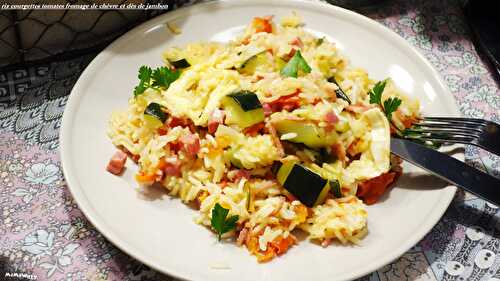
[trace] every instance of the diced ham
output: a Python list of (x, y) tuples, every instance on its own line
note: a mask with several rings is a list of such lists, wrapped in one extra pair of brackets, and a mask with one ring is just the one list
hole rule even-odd
[(166, 162), (165, 166), (163, 169), (164, 172), (166, 176), (179, 176), (181, 175), (180, 166), (180, 161), (174, 163)]
[(284, 56), (285, 61), (286, 60), (290, 60), (295, 54), (297, 49), (296, 48), (292, 48), (289, 52), (289, 53)]
[(225, 188), (228, 184), (228, 181), (226, 180), (222, 180), (219, 184), (221, 188)]
[(190, 131), (194, 133), (196, 131), (196, 127), (190, 118), (182, 118), (171, 116), (167, 122), (168, 126), (166, 127), (171, 128), (173, 128), (179, 126), (184, 128), (186, 127), (190, 129)]
[(277, 147), (278, 151), (280, 157), (284, 157), (285, 154), (284, 149), (281, 143), (281, 141), (274, 127), (271, 123), (267, 122), (265, 125), (266, 128), (271, 137), (271, 141), (272, 140), (274, 145)]
[(322, 102), (322, 99), (320, 98), (316, 98), (318, 97), (314, 98), (312, 102), (311, 103), (311, 104), (316, 105), (321, 102)]
[(272, 114), (273, 112), (271, 105), (267, 103), (263, 103), (262, 106), (264, 113), (265, 116), (268, 116)]
[(184, 135), (178, 140), (183, 144), (183, 148), (187, 154), (191, 156), (195, 156), (198, 152), (200, 149), (200, 142), (199, 137), (195, 134), (186, 134), (188, 135)]
[(162, 158), (159, 163), (158, 168), (162, 172), (164, 176), (180, 176), (181, 174), (181, 162), (179, 159), (175, 159), (167, 161), (163, 158)]
[(346, 110), (347, 111), (355, 113), (362, 113), (374, 107), (372, 106), (365, 105), (359, 104), (351, 104), (345, 108)]
[(254, 137), (265, 127), (265, 123), (264, 122), (260, 122), (244, 129), (243, 132), (246, 136), (247, 135)]
[(208, 132), (211, 134), (215, 133), (217, 129), (220, 124), (223, 124), (225, 116), (225, 112), (219, 109), (215, 109), (211, 114), (208, 123)]
[(295, 115), (287, 115), (282, 118), (282, 120), (298, 121), (304, 121), (305, 119), (304, 117), (300, 117)]
[(138, 163), (138, 161), (140, 157), (141, 156), (132, 153), (127, 149), (123, 146), (118, 146), (118, 147), (122, 152), (126, 153), (128, 157), (129, 157), (136, 163)]
[(346, 151), (344, 147), (341, 143), (336, 143), (332, 145), (331, 148), (332, 153), (336, 155), (337, 159), (341, 160), (342, 161), (346, 161), (347, 159), (346, 155)]
[(295, 37), (290, 43), (292, 45), (296, 46), (300, 48), (303, 48), (304, 44), (303, 43), (299, 37)]
[(339, 119), (338, 117), (333, 110), (331, 110), (326, 113), (324, 117), (325, 121), (330, 124), (334, 124), (338, 123)]
[(254, 83), (264, 79), (265, 77), (261, 75), (257, 74), (253, 77), (252, 83), (253, 81)]
[(233, 180), (236, 182), (237, 182), (242, 178), (249, 179), (251, 175), (249, 171), (248, 170), (240, 169), (239, 169), (235, 176)]
[(362, 143), (361, 139), (357, 138), (350, 143), (347, 149), (347, 154), (348, 154), (352, 157), (356, 156), (357, 154), (361, 153), (360, 148), (360, 144)]
[(331, 243), (332, 242), (330, 238), (327, 238), (323, 240), (321, 244), (322, 247), (324, 248), (328, 247)]
[(246, 36), (248, 37), (243, 38), (241, 42), (242, 45), (248, 45), (250, 42), (250, 36)]
[(175, 141), (173, 142), (169, 142), (167, 145), (172, 152), (176, 154), (183, 148), (183, 144), (181, 142)]
[(120, 175), (123, 171), (127, 158), (127, 154), (124, 152), (120, 150), (118, 150), (112, 157), (109, 162), (106, 169), (109, 172), (116, 175)]
[(291, 111), (299, 107), (300, 105), (300, 97), (298, 96), (301, 92), (302, 91), (298, 88), (295, 92), (289, 95), (282, 96), (277, 99), (270, 102), (269, 102), (267, 106), (271, 109), (271, 112), (278, 112), (283, 110), (283, 109), (287, 111)]
[(248, 228), (243, 228), (240, 232), (237, 239), (237, 243), (239, 246), (243, 245), (246, 240), (247, 237), (249, 232)]

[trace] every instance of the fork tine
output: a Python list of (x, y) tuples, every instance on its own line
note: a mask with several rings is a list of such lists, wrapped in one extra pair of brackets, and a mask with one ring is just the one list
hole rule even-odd
[(423, 120), (426, 121), (438, 122), (447, 123), (457, 123), (461, 124), (466, 123), (470, 124), (483, 125), (487, 125), (488, 121), (486, 120), (474, 118), (465, 118), (445, 117), (424, 117)]
[(463, 130), (461, 131), (468, 130), (466, 131), (472, 130), (476, 132), (481, 133), (482, 132), (481, 127), (478, 127), (478, 125), (469, 124), (457, 123), (450, 124), (446, 123), (429, 123), (423, 122), (425, 123), (420, 123), (414, 124), (422, 128), (425, 130), (432, 128), (450, 129), (453, 130)]
[(495, 122), (481, 119), (469, 118), (437, 117), (423, 117), (414, 126), (405, 137), (411, 139), (425, 141), (432, 141), (442, 143), (459, 143), (475, 145), (495, 154), (500, 155), (500, 124)]
[(476, 139), (472, 137), (446, 137), (438, 136), (432, 135), (434, 136), (406, 136), (406, 138), (417, 140), (432, 141), (434, 141), (444, 143), (449, 142), (447, 143), (451, 143), (473, 144), (473, 143)]
[(445, 129), (427, 128), (419, 130), (409, 129), (406, 130), (407, 133), (415, 134), (413, 135), (418, 134), (424, 136), (463, 136), (467, 137), (480, 138), (481, 136), (480, 131), (474, 130), (468, 130), (468, 131), (452, 129), (447, 128)]

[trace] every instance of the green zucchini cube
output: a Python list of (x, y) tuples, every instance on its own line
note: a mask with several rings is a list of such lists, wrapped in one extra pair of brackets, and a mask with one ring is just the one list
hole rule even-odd
[(277, 178), (281, 185), (292, 194), (301, 202), (308, 207), (312, 207), (323, 203), (330, 189), (329, 182), (316, 173), (297, 163), (290, 162), (282, 165), (278, 172)]
[(238, 125), (242, 129), (251, 126), (260, 122), (264, 121), (265, 116), (263, 111), (262, 106), (256, 94), (252, 92), (248, 91), (239, 91), (241, 92), (234, 93), (227, 96), (222, 99), (222, 105), (226, 111), (226, 116), (225, 123), (230, 125), (233, 124)]

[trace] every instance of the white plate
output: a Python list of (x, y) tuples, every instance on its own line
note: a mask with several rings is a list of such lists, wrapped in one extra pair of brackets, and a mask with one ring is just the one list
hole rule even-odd
[[(238, 32), (255, 16), (272, 14), (280, 17), (296, 10), (305, 20), (307, 29), (327, 36), (337, 42), (340, 49), (351, 59), (353, 64), (365, 68), (376, 80), (390, 77), (409, 94), (420, 99), (424, 114), (459, 115), (453, 98), (437, 73), (421, 55), (403, 39), (378, 23), (355, 13), (325, 4), (308, 2), (255, 0), (212, 2), (178, 10), (154, 19), (128, 32), (98, 55), (83, 73), (73, 89), (64, 113), (60, 139), (62, 164), (67, 182), (76, 201), (89, 220), (112, 242), (127, 253), (161, 272), (190, 280), (321, 280), (352, 279), (369, 273), (397, 258), (420, 240), (438, 221), (453, 198), (455, 187), (443, 187), (440, 181), (409, 165), (405, 165), (405, 176), (383, 201), (369, 208), (369, 233), (360, 246), (331, 246), (326, 249), (305, 241), (294, 247), (285, 255), (266, 264), (260, 264), (242, 248), (230, 243), (219, 243), (212, 232), (192, 222), (196, 212), (182, 204), (179, 200), (166, 197), (156, 200), (144, 200), (139, 197), (133, 177), (135, 169), (129, 160), (124, 177), (116, 177), (105, 171), (106, 164), (115, 150), (105, 133), (110, 112), (119, 108), (124, 109), (137, 81), (137, 70), (142, 65), (161, 66), (161, 53), (166, 47), (202, 40), (226, 40)], [(174, 21), (182, 30), (182, 34), (175, 36), (166, 27), (165, 22)], [(212, 269), (213, 265), (224, 265), (230, 269)]]

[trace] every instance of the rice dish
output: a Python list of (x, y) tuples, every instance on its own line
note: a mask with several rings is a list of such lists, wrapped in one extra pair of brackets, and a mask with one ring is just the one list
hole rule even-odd
[[(363, 69), (354, 67), (327, 38), (318, 38), (304, 30), (304, 24), (298, 14), (291, 14), (275, 24), (272, 17), (255, 17), (243, 33), (227, 43), (198, 42), (179, 47), (170, 47), (163, 54), (164, 68), (152, 69), (143, 66), (139, 73), (140, 83), (129, 100), (128, 109), (113, 112), (109, 121), (108, 135), (112, 143), (137, 163), (140, 169), (135, 178), (140, 185), (161, 184), (171, 195), (197, 207), (199, 214), (195, 219), (196, 223), (212, 228), (223, 239), (233, 239), (237, 245), (244, 246), (263, 263), (283, 254), (298, 242), (293, 233), (298, 230), (306, 232), (312, 241), (326, 247), (333, 241), (358, 244), (368, 232), (366, 204), (373, 204), (397, 178), (401, 171), (396, 160), (390, 157), (390, 135), (409, 126), (418, 119), (419, 103), (403, 94), (390, 79), (374, 82)], [(110, 171), (119, 175), (120, 161), (115, 161)]]

